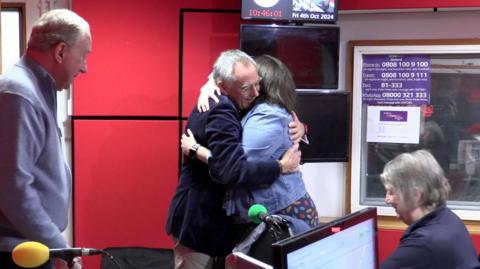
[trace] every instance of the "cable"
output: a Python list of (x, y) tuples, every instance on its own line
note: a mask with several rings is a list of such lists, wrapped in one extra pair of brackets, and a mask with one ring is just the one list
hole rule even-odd
[(105, 250), (101, 250), (102, 254), (102, 256), (105, 256), (109, 258), (112, 262), (118, 269), (124, 269), (121, 265), (116, 259), (115, 257), (106, 251)]

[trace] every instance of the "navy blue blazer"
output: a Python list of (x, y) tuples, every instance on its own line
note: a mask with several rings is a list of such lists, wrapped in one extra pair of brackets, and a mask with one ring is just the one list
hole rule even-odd
[(222, 95), (219, 103), (210, 102), (211, 109), (207, 112), (201, 113), (195, 108), (190, 115), (186, 128), (192, 131), (198, 143), (211, 149), (212, 155), (207, 165), (198, 160), (188, 158), (184, 161), (176, 191), (170, 205), (166, 229), (167, 233), (173, 235), (183, 245), (195, 250), (212, 256), (223, 257), (229, 254), (234, 247), (232, 218), (226, 216), (223, 207), (223, 203), (226, 188), (237, 187), (235, 188), (258, 186), (272, 183), (280, 174), (280, 169), (276, 160), (251, 162), (247, 160), (241, 145), (242, 128), (240, 122), (240, 114), (231, 100)]
[(399, 269), (403, 268), (414, 269), (467, 269), (478, 268), (479, 264), (476, 251), (469, 233), (464, 224), (446, 205), (442, 205), (435, 210), (426, 215), (416, 222), (410, 225), (402, 237), (399, 245), (395, 251), (381, 265), (380, 269)]

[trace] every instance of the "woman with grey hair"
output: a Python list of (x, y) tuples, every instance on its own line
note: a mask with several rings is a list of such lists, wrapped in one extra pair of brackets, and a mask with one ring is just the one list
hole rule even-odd
[(401, 238), (399, 246), (381, 265), (381, 269), (418, 268), (447, 268), (470, 269), (480, 266), (471, 238), (463, 222), (446, 205), (450, 187), (442, 169), (433, 156), (426, 150), (418, 150), (411, 153), (403, 153), (387, 163), (380, 177), (386, 190), (385, 202), (394, 208), (399, 218), (409, 226)]

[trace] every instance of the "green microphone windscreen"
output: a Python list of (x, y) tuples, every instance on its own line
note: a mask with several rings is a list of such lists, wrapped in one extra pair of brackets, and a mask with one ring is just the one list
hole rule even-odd
[(18, 245), (13, 249), (12, 254), (12, 258), (15, 264), (21, 267), (26, 268), (31, 268), (38, 267), (48, 261), (49, 257), (49, 248), (42, 244), (37, 242), (29, 241), (30, 242), (25, 242)]
[(261, 221), (259, 217), (261, 214), (265, 214), (265, 216), (268, 212), (265, 206), (264, 206), (260, 204), (255, 204), (251, 206), (248, 211), (248, 218), (253, 222), (257, 224), (259, 224)]

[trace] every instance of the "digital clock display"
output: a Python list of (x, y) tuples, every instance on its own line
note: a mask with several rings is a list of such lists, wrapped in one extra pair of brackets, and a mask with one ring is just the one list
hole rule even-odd
[(281, 19), (282, 17), (282, 10), (275, 9), (250, 9), (248, 12), (251, 17), (273, 18), (276, 18)]

